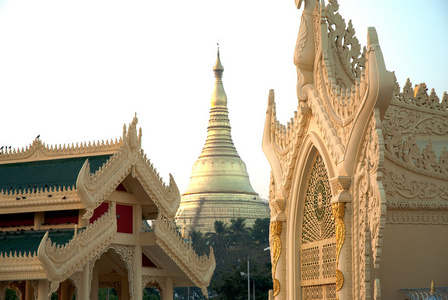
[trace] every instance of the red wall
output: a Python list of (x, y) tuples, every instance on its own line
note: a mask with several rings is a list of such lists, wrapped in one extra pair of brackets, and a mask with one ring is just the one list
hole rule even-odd
[(117, 232), (126, 233), (133, 233), (133, 206), (127, 205), (117, 204), (116, 206), (117, 222)]
[(16, 214), (6, 214), (0, 215), (0, 229), (1, 227), (22, 226), (33, 226), (34, 224), (34, 213), (18, 213)]
[[(116, 204), (117, 228), (117, 232), (126, 233), (133, 233), (133, 206), (120, 204)], [(109, 203), (103, 202), (100, 206), (95, 209), (93, 214), (89, 222), (92, 223), (104, 214), (109, 208)]]
[(107, 211), (109, 207), (109, 203), (103, 202), (102, 204), (95, 209), (93, 214), (91, 218), (90, 219), (90, 224), (92, 223), (100, 217)]
[(78, 222), (78, 210), (66, 210), (64, 211), (48, 211), (44, 213), (44, 219), (43, 224), (48, 225), (62, 224), (71, 223), (77, 224)]

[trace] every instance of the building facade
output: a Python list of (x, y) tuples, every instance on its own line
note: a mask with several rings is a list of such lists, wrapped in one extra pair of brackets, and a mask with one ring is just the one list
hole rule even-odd
[(259, 196), (252, 188), (245, 164), (238, 154), (233, 143), (227, 105), (227, 97), (223, 87), (222, 78), (224, 69), (221, 63), (218, 49), (218, 57), (213, 70), (215, 74), (215, 82), (212, 94), (209, 123), (207, 129), (207, 138), (201, 154), (194, 164), (189, 184), (186, 191), (182, 194), (180, 206), (176, 216), (178, 226), (182, 226), (186, 235), (193, 230), (205, 233), (214, 231), (214, 222), (219, 220), (229, 224), (231, 219), (244, 218), (247, 225), (252, 226), (256, 219), (269, 218), (269, 206), (260, 200)]
[(283, 125), (276, 120), (274, 91), (270, 90), (263, 140), (263, 149), (271, 167), (271, 180), (270, 187), (271, 227), (270, 234), (273, 287), (270, 299), (408, 299), (404, 291), (428, 287), (432, 279), (437, 286), (448, 286), (448, 97), (446, 92), (441, 100), (433, 91), (429, 93), (424, 83), (413, 87), (409, 80), (401, 90), (392, 72), (386, 69), (375, 28), (368, 28), (368, 45), (362, 51), (351, 23), (347, 24), (338, 12), (338, 3), (334, 0), (326, 4), (322, 1), (296, 0), (297, 7), (304, 6), (294, 54), (294, 62), (297, 68), (298, 109), (290, 123)]
[(128, 127), (124, 126), (122, 138), (118, 141), (58, 147), (46, 146), (38, 138), (24, 150), (2, 150), (0, 157), (0, 299), (5, 299), (6, 288), (15, 289), (21, 299), (50, 299), (51, 293), (58, 293), (58, 299), (93, 299), (98, 299), (98, 288), (115, 288), (120, 299), (142, 299), (143, 289), (148, 286), (157, 287), (163, 299), (173, 299), (173, 286), (199, 286), (205, 295), (215, 267), (215, 261), (212, 249), (209, 256), (198, 257), (191, 247), (183, 241), (176, 229), (173, 219), (180, 203), (180, 194), (173, 177), (168, 186), (163, 182), (141, 148), (142, 130), (138, 134), (136, 116)]

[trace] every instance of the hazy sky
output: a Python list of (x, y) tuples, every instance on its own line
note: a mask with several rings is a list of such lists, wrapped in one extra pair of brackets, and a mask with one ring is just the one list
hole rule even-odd
[[(121, 136), (123, 124), (131, 122), (136, 111), (143, 131), (143, 149), (165, 179), (172, 173), (182, 194), (187, 187), (192, 166), (199, 155), (205, 141), (210, 101), (214, 80), (212, 69), (216, 58), (216, 42), (220, 43), (221, 60), (225, 69), (223, 81), (228, 100), (233, 139), (239, 154), (246, 163), (253, 187), (262, 197), (267, 198), (270, 168), (261, 148), (261, 142), (269, 88), (275, 89), (278, 117), (285, 124), (298, 106), (295, 92), (296, 72), (292, 59), (302, 10), (296, 10), (293, 0), (271, 0), (113, 1), (79, 0), (75, 1), (47, 0), (0, 1), (0, 92), (1, 114), (0, 145), (24, 148), (39, 134), (46, 144), (59, 144), (117, 138)], [(340, 0), (340, 13), (347, 22), (351, 18), (361, 45), (366, 45), (367, 26), (376, 27), (388, 70), (395, 71), (401, 87), (409, 76), (413, 84), (424, 82), (441, 96), (448, 87), (447, 77), (448, 63), (448, 4), (447, 0), (411, 1)]]

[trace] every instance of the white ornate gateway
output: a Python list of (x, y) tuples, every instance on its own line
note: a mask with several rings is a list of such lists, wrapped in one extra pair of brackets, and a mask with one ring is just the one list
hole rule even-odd
[[(98, 288), (115, 288), (120, 299), (142, 299), (143, 289), (147, 286), (157, 287), (163, 299), (173, 299), (173, 286), (199, 286), (205, 295), (215, 267), (215, 261), (212, 249), (209, 256), (199, 257), (176, 230), (173, 219), (180, 202), (180, 194), (172, 176), (168, 187), (161, 179), (141, 148), (142, 132), (137, 133), (137, 118), (135, 117), (129, 127), (124, 126), (122, 139), (116, 142), (53, 147), (44, 145), (38, 138), (26, 149), (1, 151), (0, 159), (0, 299), (4, 299), (7, 287), (16, 290), (21, 299), (50, 299), (51, 293), (58, 293), (58, 299), (72, 299), (75, 293), (77, 299), (98, 299)], [(152, 226), (146, 224), (150, 219)]]
[(338, 12), (338, 1), (295, 0), (297, 7), (304, 5), (294, 56), (298, 79), (297, 84), (298, 108), (290, 122), (285, 126), (277, 121), (273, 89), (270, 91), (263, 140), (263, 149), (271, 166), (270, 203), (271, 211), (271, 250), (273, 282), (272, 299), (405, 299), (405, 294), (399, 290), (427, 287), (432, 279), (440, 286), (448, 286), (448, 99), (446, 92), (441, 100), (433, 91), (429, 94), (424, 83), (413, 87), (409, 80), (401, 92), (393, 74), (386, 69), (375, 28), (368, 28), (368, 46), (361, 49), (350, 21), (347, 25)]

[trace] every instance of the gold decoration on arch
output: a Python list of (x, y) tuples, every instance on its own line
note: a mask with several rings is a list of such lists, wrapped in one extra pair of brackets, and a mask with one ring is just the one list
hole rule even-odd
[[(339, 258), (342, 247), (345, 240), (346, 232), (345, 224), (343, 220), (345, 213), (345, 203), (341, 202), (332, 204), (332, 211), (334, 219), (336, 232), (336, 267), (338, 266)], [(342, 287), (344, 282), (344, 278), (342, 272), (338, 269), (336, 269), (336, 291), (339, 291)]]
[(276, 276), (276, 270), (278, 261), (281, 254), (282, 249), (282, 245), (280, 236), (282, 231), (282, 221), (276, 221), (275, 222), (271, 222), (270, 227), (271, 243), (272, 267), (273, 289), (273, 295), (274, 297), (278, 295), (280, 291), (280, 283)]

